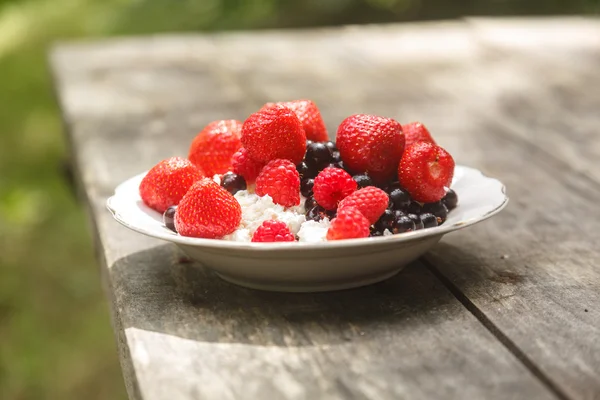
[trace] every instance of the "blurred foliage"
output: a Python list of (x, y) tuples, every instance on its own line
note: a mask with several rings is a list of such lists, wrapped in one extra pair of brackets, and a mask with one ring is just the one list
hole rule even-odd
[(223, 30), (312, 26), (454, 18), (466, 15), (506, 15), (596, 13), (600, 10), (600, 0), (522, 0), (309, 0), (303, 1), (267, 0), (0, 0), (0, 399), (124, 399), (125, 395), (106, 303), (100, 289), (100, 278), (81, 207), (75, 200), (61, 172), (67, 156), (58, 111), (54, 99), (45, 53), (48, 45), (59, 39), (171, 31)]

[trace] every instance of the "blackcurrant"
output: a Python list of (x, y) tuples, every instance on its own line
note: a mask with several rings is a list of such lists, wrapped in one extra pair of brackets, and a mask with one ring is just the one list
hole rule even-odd
[(361, 174), (357, 175), (354, 175), (353, 178), (354, 180), (357, 184), (358, 188), (364, 188), (369, 186), (373, 186), (373, 182), (371, 178), (366, 174)]
[(175, 227), (174, 222), (175, 215), (177, 208), (176, 206), (172, 206), (168, 208), (167, 209), (163, 215), (163, 220), (164, 224), (166, 227), (174, 232), (177, 232)]
[(302, 195), (306, 197), (307, 197), (311, 196), (313, 192), (314, 180), (315, 179), (310, 178), (308, 179), (304, 179), (301, 181), (300, 190)]
[(424, 227), (423, 223), (418, 214), (407, 214), (407, 215), (415, 224), (415, 230), (423, 229)]
[(406, 191), (401, 188), (394, 188), (389, 195), (390, 199), (394, 204), (394, 208), (398, 210), (406, 210), (409, 206), (411, 204), (411, 200), (410, 196), (407, 191)]
[(458, 203), (458, 198), (456, 192), (452, 189), (448, 189), (448, 190), (442, 201), (446, 206), (449, 211), (455, 209)]
[(221, 186), (232, 194), (236, 194), (239, 190), (246, 190), (247, 186), (245, 179), (240, 175), (230, 172), (228, 172), (222, 176), (221, 182)]
[(415, 224), (413, 220), (403, 213), (395, 219), (392, 232), (395, 234), (402, 233), (415, 230)]
[(425, 213), (430, 213), (436, 216), (438, 224), (439, 225), (445, 222), (447, 218), (448, 210), (444, 204), (441, 201), (433, 203), (427, 203), (423, 205), (422, 212)]
[(434, 215), (430, 213), (422, 213), (424, 214), (420, 214), (420, 218), (423, 224), (424, 228), (429, 228), (438, 226), (437, 217)]
[(305, 157), (305, 161), (308, 166), (314, 166), (318, 169), (321, 169), (327, 165), (332, 161), (332, 157), (331, 150), (323, 143), (317, 142), (309, 145), (307, 149)]

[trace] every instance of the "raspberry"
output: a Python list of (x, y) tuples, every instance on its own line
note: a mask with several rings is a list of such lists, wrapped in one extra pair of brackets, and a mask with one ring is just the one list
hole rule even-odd
[(404, 137), (401, 126), (398, 122), (392, 119), (372, 115), (358, 114), (346, 118), (338, 127), (336, 143), (345, 166), (356, 173), (366, 173), (376, 181), (383, 182), (393, 177), (395, 173), (404, 150)]
[(434, 144), (436, 144), (430, 133), (426, 127), (422, 123), (418, 122), (412, 122), (408, 124), (402, 125), (402, 130), (405, 136), (405, 148), (412, 144), (416, 142), (428, 142)]
[(338, 212), (336, 218), (333, 219), (326, 235), (327, 240), (337, 240), (355, 238), (361, 238), (368, 237), (370, 233), (370, 224), (367, 218), (357, 209), (353, 207), (347, 207)]
[(230, 169), (232, 155), (241, 147), (241, 143), (240, 139), (242, 123), (236, 120), (220, 120), (209, 123), (193, 140), (191, 144), (188, 157), (191, 162), (204, 170), (207, 176), (211, 177), (216, 174), (222, 174), (226, 172)]
[(262, 224), (254, 233), (251, 242), (285, 242), (296, 241), (294, 236), (286, 224), (283, 222), (275, 220), (265, 220)]
[(319, 205), (328, 210), (334, 210), (338, 207), (338, 203), (343, 199), (355, 191), (357, 187), (357, 183), (353, 180), (352, 176), (342, 169), (329, 167), (322, 170), (315, 179), (313, 189), (315, 199)]
[(425, 203), (432, 203), (441, 200), (445, 194), (445, 188), (450, 186), (454, 171), (455, 163), (451, 155), (444, 149), (436, 145), (426, 142), (418, 142), (413, 144), (406, 149), (398, 168), (398, 175), (400, 183), (409, 193), (414, 200)]
[(256, 178), (265, 164), (254, 160), (249, 156), (247, 150), (244, 148), (240, 148), (232, 157), (231, 161), (232, 169), (237, 175), (243, 176), (247, 184), (251, 184), (255, 182)]
[(266, 163), (275, 159), (288, 159), (296, 165), (302, 161), (306, 148), (306, 136), (300, 121), (294, 112), (288, 108), (280, 105), (274, 105), (263, 109), (249, 116), (243, 124), (241, 140), (251, 158), (257, 161)]
[(228, 191), (221, 187), (211, 179), (206, 178), (199, 181), (192, 186), (180, 202), (175, 215), (175, 226), (178, 233), (183, 236), (215, 239), (220, 238), (235, 231), (240, 224), (242, 211), (239, 203)]
[(267, 103), (263, 108), (271, 107), (276, 104), (278, 105), (282, 105), (292, 110), (297, 116), (301, 122), (306, 135), (306, 139), (318, 142), (324, 142), (328, 140), (328, 136), (324, 121), (318, 108), (314, 102), (310, 100), (295, 100), (295, 101), (272, 103)]
[(261, 171), (256, 180), (256, 186), (255, 190), (257, 195), (262, 196), (267, 195), (271, 196), (274, 202), (285, 207), (292, 207), (300, 204), (300, 178), (295, 166), (291, 161), (283, 159), (276, 159), (268, 163)]
[(389, 199), (388, 195), (382, 190), (374, 186), (370, 186), (356, 191), (341, 201), (338, 207), (338, 213), (346, 207), (353, 207), (360, 211), (369, 221), (370, 224), (373, 224), (379, 219), (386, 209), (388, 205)]
[(142, 180), (139, 187), (139, 193), (144, 203), (151, 208), (162, 213), (171, 206), (177, 205), (188, 190), (195, 182), (204, 177), (204, 172), (188, 160), (178, 157), (173, 157), (160, 162), (151, 169)]

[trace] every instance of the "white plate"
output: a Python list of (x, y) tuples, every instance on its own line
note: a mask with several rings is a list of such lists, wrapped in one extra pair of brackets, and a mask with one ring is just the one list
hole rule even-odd
[(138, 188), (145, 172), (129, 179), (118, 186), (114, 194), (107, 202), (107, 206), (116, 220), (128, 228), (143, 234), (175, 243), (191, 258), (214, 270), (221, 278), (236, 284), (257, 289), (296, 292), (327, 291), (361, 286), (377, 282), (393, 276), (405, 266), (423, 254), (440, 240), (444, 234), (467, 227), (491, 217), (503, 209), (508, 201), (504, 186), (500, 181), (485, 176), (478, 170), (463, 166), (456, 166), (452, 187), (458, 193), (459, 205), (449, 213), (447, 221), (441, 226), (390, 236), (315, 243), (296, 242), (276, 243), (254, 243), (184, 237), (176, 234), (163, 226), (161, 214), (144, 205), (139, 195)]

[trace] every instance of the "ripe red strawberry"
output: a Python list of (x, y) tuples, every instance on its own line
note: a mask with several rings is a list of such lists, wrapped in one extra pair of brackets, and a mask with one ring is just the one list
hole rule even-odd
[(402, 125), (402, 130), (405, 136), (405, 148), (412, 144), (416, 142), (428, 142), (434, 144), (436, 144), (430, 133), (426, 127), (422, 123), (418, 122), (413, 122), (406, 124)]
[(426, 203), (436, 202), (442, 199), (445, 194), (445, 187), (450, 187), (452, 180), (454, 171), (455, 163), (451, 155), (441, 147), (427, 142), (418, 142), (413, 144), (406, 149), (399, 166), (398, 172), (399, 182), (409, 193), (414, 200)]
[(235, 231), (240, 224), (242, 211), (239, 203), (228, 191), (221, 187), (210, 178), (205, 178), (194, 184), (180, 202), (175, 215), (175, 224), (177, 232), (183, 236), (215, 239), (220, 238)]
[(256, 180), (256, 186), (255, 191), (257, 195), (261, 196), (268, 195), (272, 197), (274, 203), (279, 204), (285, 207), (292, 207), (300, 204), (300, 178), (295, 166), (291, 161), (283, 159), (277, 159), (269, 162), (261, 171)]
[(358, 114), (346, 118), (338, 127), (336, 143), (344, 164), (352, 171), (358, 173), (367, 173), (377, 181), (382, 182), (393, 177), (404, 150), (404, 137), (401, 126), (398, 122), (392, 119), (373, 115)]
[(320, 172), (314, 180), (313, 193), (315, 199), (319, 205), (328, 210), (334, 210), (338, 207), (338, 203), (357, 189), (357, 184), (349, 173), (339, 168), (327, 167)]
[(193, 140), (191, 144), (188, 157), (191, 162), (203, 169), (207, 176), (211, 177), (216, 174), (222, 174), (230, 170), (232, 156), (241, 146), (240, 138), (241, 134), (242, 122), (235, 120), (220, 120), (209, 123)]
[(336, 240), (368, 237), (370, 233), (370, 224), (367, 218), (357, 209), (353, 207), (346, 207), (345, 209), (339, 210), (336, 217), (332, 220), (331, 225), (327, 232), (326, 236), (327, 240)]
[(328, 136), (325, 124), (318, 108), (314, 102), (310, 100), (293, 100), (295, 101), (272, 103), (268, 103), (263, 106), (263, 109), (276, 105), (282, 105), (292, 110), (297, 116), (301, 122), (305, 132), (307, 140), (311, 140), (317, 142), (323, 142), (328, 141)]
[(294, 112), (288, 108), (280, 105), (275, 105), (263, 109), (249, 116), (243, 124), (241, 139), (243, 145), (247, 150), (250, 157), (257, 161), (266, 163), (275, 159), (288, 159), (296, 165), (302, 161), (306, 148), (306, 136), (300, 121)]
[(251, 242), (291, 242), (295, 241), (295, 237), (288, 227), (284, 222), (275, 220), (265, 220), (262, 224), (254, 233)]
[(255, 182), (256, 178), (259, 174), (263, 167), (264, 167), (265, 163), (259, 162), (252, 159), (245, 148), (241, 148), (232, 156), (231, 163), (233, 172), (239, 175), (243, 176), (247, 183), (247, 184), (251, 184)]
[(139, 193), (144, 203), (153, 209), (161, 213), (171, 206), (177, 205), (188, 190), (195, 182), (204, 177), (203, 171), (186, 159), (178, 157), (173, 157), (160, 162), (151, 169), (142, 180), (139, 187)]
[(370, 186), (356, 191), (345, 198), (339, 203), (338, 212), (347, 207), (353, 207), (358, 210), (369, 220), (370, 224), (374, 224), (381, 216), (387, 208), (389, 201), (389, 197), (387, 193), (376, 187)]

